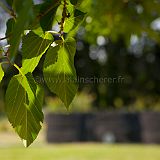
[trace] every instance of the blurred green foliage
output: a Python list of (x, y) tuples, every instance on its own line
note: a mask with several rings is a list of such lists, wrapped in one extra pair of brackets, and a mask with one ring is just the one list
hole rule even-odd
[[(94, 42), (95, 38), (94, 39), (93, 34), (95, 37), (99, 35), (109, 36), (112, 40), (116, 40), (120, 35), (123, 35), (126, 41), (129, 42), (131, 34), (135, 34), (139, 36), (144, 32), (148, 34), (149, 36), (158, 41), (160, 40), (159, 35), (159, 34), (152, 25), (153, 21), (160, 17), (160, 1), (158, 0), (87, 0), (87, 1), (83, 2), (87, 5), (88, 11), (88, 17), (86, 20), (86, 26), (87, 36), (86, 36), (88, 40)], [(92, 35), (90, 36), (87, 35)]]
[[(91, 95), (87, 92), (89, 91), (84, 90), (84, 91), (79, 92), (73, 101), (70, 107), (70, 108), (69, 112), (71, 113), (75, 113), (79, 112), (83, 113), (87, 113), (93, 110), (92, 108), (92, 104), (94, 100), (94, 95)], [(59, 99), (55, 97), (55, 98), (49, 96), (47, 97), (46, 98), (46, 102), (47, 110), (46, 110), (47, 112), (62, 113), (66, 113), (66, 110), (63, 105)]]
[(106, 78), (104, 77), (113, 78), (111, 79), (121, 77), (124, 81), (117, 83), (96, 83), (80, 84), (81, 88), (87, 87), (90, 88), (91, 92), (96, 93), (96, 99), (93, 105), (102, 109), (106, 108), (115, 109), (140, 110), (149, 109), (160, 110), (160, 76), (159, 72), (160, 64), (160, 31), (160, 0), (87, 0), (81, 6), (88, 9), (88, 14), (84, 23), (84, 27), (80, 28), (77, 36), (78, 42), (78, 51), (76, 59), (76, 65), (79, 77), (91, 77)]

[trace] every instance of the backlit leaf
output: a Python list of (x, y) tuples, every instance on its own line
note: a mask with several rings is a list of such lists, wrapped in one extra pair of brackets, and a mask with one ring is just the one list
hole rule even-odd
[(53, 39), (52, 35), (49, 33), (38, 35), (32, 31), (30, 33), (23, 37), (22, 46), (22, 58), (23, 56), (22, 65), (22, 72), (25, 74), (29, 72), (33, 72), (34, 70), (38, 64), (41, 58), (46, 51), (50, 45), (52, 43)]
[(77, 9), (75, 9), (74, 11), (74, 15), (73, 13), (70, 18), (66, 19), (64, 28), (64, 32), (69, 33), (67, 32), (72, 31), (78, 27), (84, 19), (84, 18), (86, 14), (86, 13), (83, 12)]
[(9, 84), (6, 94), (6, 112), (9, 120), (15, 130), (23, 141), (25, 147), (28, 147), (36, 138), (41, 128), (41, 124), (43, 121), (42, 105), (43, 99), (43, 92), (40, 87), (36, 84), (31, 74), (29, 73), (24, 77), (20, 75), (17, 75), (12, 78)]
[(78, 87), (75, 80), (76, 80), (76, 72), (74, 66), (74, 58), (76, 50), (76, 43), (74, 39), (72, 38), (68, 38), (68, 39), (64, 41), (64, 43), (60, 46), (52, 47), (48, 50), (44, 64), (44, 78), (49, 89), (59, 97), (63, 102), (67, 108), (68, 108), (76, 94)]
[(1, 82), (4, 76), (4, 72), (2, 68), (2, 65), (0, 63), (0, 82)]

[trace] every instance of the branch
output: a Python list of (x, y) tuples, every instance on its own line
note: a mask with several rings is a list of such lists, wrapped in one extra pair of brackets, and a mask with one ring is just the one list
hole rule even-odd
[(8, 38), (4, 37), (2, 38), (0, 38), (0, 41), (2, 41)]
[(10, 35), (2, 38), (0, 38), (0, 41), (2, 41), (10, 37)]
[(5, 11), (11, 16), (16, 19), (16, 15), (12, 9), (10, 9), (3, 4), (5, 3), (0, 2), (0, 7)]
[(62, 14), (61, 22), (59, 23), (60, 27), (60, 30), (59, 32), (62, 36), (63, 33), (65, 20), (67, 17), (67, 6), (68, 4), (66, 0), (64, 0), (64, 2)]

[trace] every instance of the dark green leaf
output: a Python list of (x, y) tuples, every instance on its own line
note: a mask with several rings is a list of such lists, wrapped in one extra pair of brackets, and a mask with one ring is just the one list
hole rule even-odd
[(11, 61), (13, 61), (17, 53), (17, 49), (18, 50), (21, 38), (21, 34), (23, 34), (24, 30), (27, 26), (29, 22), (32, 17), (32, 0), (26, 0), (28, 1), (23, 1), (23, 6), (24, 6), (19, 13), (19, 15), (16, 22), (14, 26), (12, 37), (10, 45), (11, 45), (10, 50), (10, 57)]
[(43, 99), (43, 93), (41, 89), (35, 82), (31, 74), (29, 73), (24, 77), (20, 75), (17, 75), (12, 78), (9, 84), (6, 94), (6, 112), (9, 120), (15, 130), (23, 141), (24, 145), (27, 147), (35, 140), (41, 128), (41, 124), (43, 121), (42, 105)]
[(29, 30), (33, 30), (38, 28), (39, 27), (40, 27), (39, 17), (40, 15), (39, 16), (40, 12), (40, 9), (42, 5), (43, 4), (36, 4), (38, 5), (33, 5), (33, 14), (34, 16), (28, 27)]
[(7, 4), (10, 6), (12, 6), (14, 0), (6, 0)]
[(83, 1), (84, 0), (70, 0), (71, 4), (75, 6), (79, 6)]
[(53, 20), (55, 16), (57, 9), (60, 4), (61, 0), (48, 0), (42, 4), (40, 11), (40, 17), (39, 15), (40, 20), (40, 24), (43, 30), (46, 31), (51, 30), (52, 28)]
[(32, 4), (33, 6), (33, 1), (31, 0), (22, 0), (24, 1), (20, 0), (14, 0), (12, 1), (11, 1), (13, 9), (17, 14), (20, 14), (22, 10), (26, 7), (27, 3), (27, 1), (30, 1)]
[(12, 18), (8, 20), (7, 23), (6, 37), (8, 37), (8, 43), (10, 43), (10, 37), (12, 33), (13, 35), (13, 31), (15, 23), (15, 22), (14, 18)]
[(44, 78), (49, 89), (59, 97), (63, 102), (67, 108), (68, 108), (76, 94), (78, 87), (75, 80), (76, 80), (76, 72), (74, 66), (74, 58), (76, 50), (76, 43), (74, 39), (73, 38), (69, 38), (61, 45), (63, 46), (50, 47), (46, 55), (46, 58), (44, 64)]

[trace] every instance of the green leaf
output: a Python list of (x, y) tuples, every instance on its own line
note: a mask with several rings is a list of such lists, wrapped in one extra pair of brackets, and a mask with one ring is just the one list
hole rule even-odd
[[(11, 0), (12, 7), (14, 11), (18, 14), (20, 14), (21, 10), (22, 10), (27, 6), (24, 6), (28, 3), (25, 2), (26, 0), (21, 1), (23, 0), (13, 0), (12, 2)], [(32, 2), (32, 6), (33, 5), (33, 1), (31, 0), (28, 1)]]
[(3, 51), (3, 49), (0, 45), (0, 59), (2, 57)]
[(21, 0), (13, 0), (12, 4), (13, 10), (17, 12), (17, 13), (22, 9), (23, 5), (23, 1)]
[(69, 18), (65, 21), (64, 32), (68, 33), (69, 31), (73, 31), (73, 30), (78, 28), (78, 27), (84, 19), (84, 18), (86, 14), (86, 13), (83, 12), (77, 9), (75, 9), (74, 12), (74, 14)]
[(12, 33), (13, 35), (13, 33), (15, 22), (14, 18), (12, 18), (8, 20), (6, 26), (7, 24), (6, 37), (8, 37), (8, 43), (10, 43), (10, 37)]
[(6, 112), (9, 120), (15, 130), (20, 137), (23, 141), (25, 147), (28, 147), (36, 138), (41, 128), (41, 124), (43, 121), (42, 103), (43, 101), (43, 92), (41, 88), (36, 84), (30, 72), (26, 76), (18, 75), (14, 76), (11, 80), (9, 84), (8, 88), (6, 92)]
[(22, 72), (25, 74), (29, 72), (33, 72), (36, 67), (38, 64), (41, 58), (46, 51), (49, 47), (53, 40), (53, 38), (51, 34), (49, 33), (44, 34), (42, 33), (38, 35), (32, 31), (30, 33), (23, 37), (22, 44), (22, 58), (23, 56), (22, 65)]
[(33, 13), (34, 17), (33, 18), (30, 22), (29, 27), (28, 25), (28, 30), (34, 30), (38, 28), (39, 26), (40, 28), (40, 23), (39, 20), (40, 16), (39, 12), (40, 14), (40, 9), (42, 5), (43, 4), (35, 4), (37, 5), (33, 5)]
[(4, 76), (4, 72), (2, 68), (2, 64), (0, 64), (0, 82), (1, 82)]
[(84, 0), (70, 0), (71, 4), (75, 6), (79, 6), (83, 1)]
[(60, 4), (61, 4), (61, 0), (48, 0), (42, 4), (40, 11), (40, 24), (42, 28), (44, 31), (48, 31), (52, 29), (53, 20), (56, 14), (57, 9)]
[(72, 38), (68, 38), (60, 47), (59, 45), (55, 47), (50, 47), (46, 55), (46, 58), (44, 62), (44, 78), (46, 83), (50, 90), (58, 96), (63, 102), (67, 108), (68, 108), (76, 94), (78, 87), (76, 83), (75, 84), (76, 76), (76, 71), (74, 65), (74, 58), (76, 50), (76, 43), (74, 39)]
[(13, 0), (6, 0), (7, 4), (11, 6), (12, 6), (13, 2)]
[(10, 50), (10, 58), (12, 62), (13, 62), (17, 53), (17, 49), (18, 50), (21, 38), (21, 36), (23, 33), (33, 15), (32, 14), (32, 0), (28, 0), (26, 1), (27, 0), (23, 1), (23, 6), (19, 12), (19, 13), (18, 17), (14, 26), (12, 37), (10, 45), (11, 45)]

